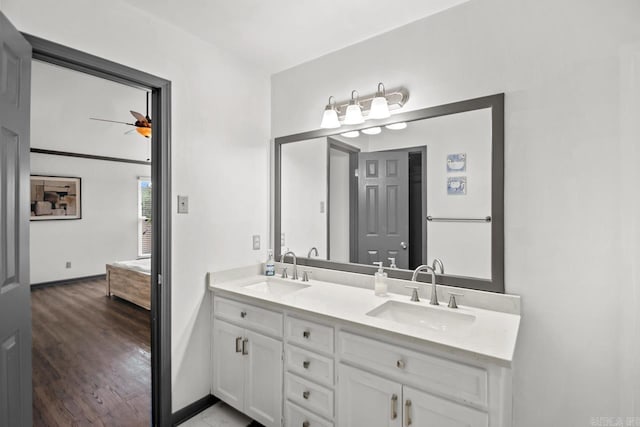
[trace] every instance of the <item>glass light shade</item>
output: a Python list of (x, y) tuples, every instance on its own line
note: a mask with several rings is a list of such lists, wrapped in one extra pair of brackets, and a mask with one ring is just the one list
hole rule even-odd
[(370, 111), (367, 118), (374, 119), (382, 119), (390, 117), (390, 114), (387, 101), (384, 96), (376, 96), (371, 103)]
[(391, 124), (384, 126), (388, 129), (393, 130), (399, 130), (404, 129), (407, 127), (407, 123), (405, 122), (401, 122), (397, 123)]
[(335, 109), (329, 108), (324, 110), (323, 116), (321, 124), (321, 128), (329, 129), (336, 128), (340, 127), (340, 123), (338, 117), (337, 111)]
[(357, 131), (352, 131), (346, 132), (341, 134), (341, 136), (348, 138), (355, 138), (359, 136), (359, 131), (355, 130)]
[(143, 127), (136, 127), (136, 131), (141, 135), (147, 138), (150, 138), (152, 130), (151, 128)]
[(350, 125), (360, 124), (364, 122), (364, 119), (360, 105), (357, 103), (351, 104), (347, 106), (344, 122), (345, 124)]
[(364, 129), (361, 131), (365, 134), (370, 135), (375, 135), (381, 133), (381, 128), (379, 127), (373, 127), (371, 128)]

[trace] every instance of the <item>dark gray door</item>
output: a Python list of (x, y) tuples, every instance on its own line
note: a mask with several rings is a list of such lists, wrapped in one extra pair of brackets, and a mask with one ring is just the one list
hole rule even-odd
[(29, 277), (29, 219), (30, 215), (29, 148), (31, 46), (0, 12), (0, 427), (32, 426), (31, 339), (30, 286)]
[(409, 221), (408, 198), (408, 171), (409, 167), (408, 158), (408, 151), (398, 151), (377, 152), (365, 153), (359, 153), (358, 185), (358, 263), (369, 264), (376, 261), (383, 261), (385, 266), (389, 266), (388, 257), (395, 257), (398, 268), (408, 269), (408, 245)]

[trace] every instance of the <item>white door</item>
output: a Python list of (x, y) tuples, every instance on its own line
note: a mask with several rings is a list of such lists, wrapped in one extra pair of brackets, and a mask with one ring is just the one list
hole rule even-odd
[(29, 140), (31, 47), (11, 23), (0, 12), (0, 426), (32, 426), (31, 339), (31, 322), (29, 260), (30, 183)]
[(246, 331), (246, 337), (248, 341), (248, 355), (246, 355), (245, 386), (245, 414), (268, 427), (281, 427), (283, 386), (283, 362), (282, 358), (283, 350), (282, 342), (251, 331)]
[(402, 386), (396, 382), (390, 381), (357, 369), (340, 364), (339, 368), (338, 391), (338, 426), (343, 427), (402, 427)]
[[(244, 410), (243, 404), (244, 400), (244, 368), (246, 356), (243, 356), (243, 351), (244, 329), (219, 320), (215, 318), (213, 328), (213, 393), (219, 398), (231, 406), (241, 411)], [(244, 344), (246, 354), (246, 341)]]
[(404, 386), (403, 391), (403, 405), (405, 424), (416, 427), (425, 426), (452, 427), (488, 427), (488, 415), (484, 412), (442, 399), (420, 391)]

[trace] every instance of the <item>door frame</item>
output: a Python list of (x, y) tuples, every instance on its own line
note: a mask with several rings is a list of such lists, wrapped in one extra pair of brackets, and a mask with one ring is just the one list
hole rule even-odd
[(170, 143), (171, 126), (171, 82), (165, 79), (71, 48), (29, 34), (21, 33), (34, 49), (31, 58), (133, 87), (152, 90), (152, 150), (153, 208), (153, 253), (151, 267), (151, 345), (152, 425), (162, 427), (172, 425), (171, 348), (171, 151)]

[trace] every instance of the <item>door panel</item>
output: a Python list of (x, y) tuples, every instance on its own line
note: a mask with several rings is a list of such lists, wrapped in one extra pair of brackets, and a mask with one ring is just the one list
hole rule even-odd
[(30, 284), (29, 276), (29, 205), (30, 201), (29, 170), (29, 138), (31, 47), (5, 16), (0, 13), (0, 426), (30, 426), (32, 422), (31, 348)]
[[(339, 369), (338, 392), (338, 425), (342, 427), (402, 427), (402, 385), (348, 366), (340, 364)], [(413, 424), (420, 426), (427, 424)]]
[(381, 261), (389, 265), (388, 257), (396, 257), (396, 265), (400, 268), (409, 268), (409, 157), (408, 152), (403, 150), (381, 152), (359, 153), (358, 190), (358, 263), (369, 264), (375, 261)]
[(413, 389), (411, 387), (403, 386), (403, 406), (405, 413), (405, 422), (410, 418), (412, 426), (464, 427), (488, 427), (488, 414), (484, 412), (471, 408)]
[(245, 357), (242, 353), (242, 341), (244, 337), (244, 329), (238, 327), (215, 318), (213, 330), (213, 376), (214, 394), (228, 404), (238, 410), (243, 411), (244, 380), (243, 382)]
[(248, 341), (248, 352), (245, 373), (245, 413), (267, 427), (281, 426), (282, 413), (283, 377), (282, 342), (251, 331), (246, 331), (246, 337)]

